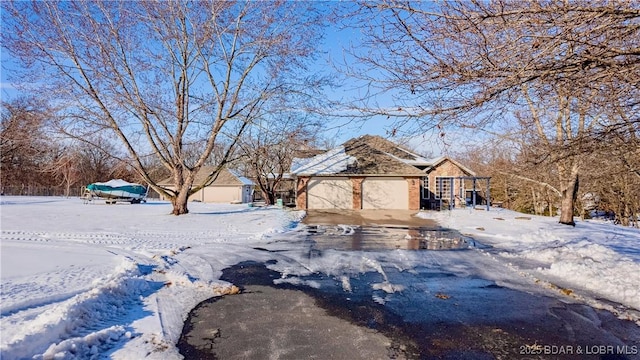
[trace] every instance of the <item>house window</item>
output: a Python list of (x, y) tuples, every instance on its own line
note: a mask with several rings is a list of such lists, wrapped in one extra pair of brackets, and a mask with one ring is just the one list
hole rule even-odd
[(446, 199), (451, 200), (451, 186), (453, 181), (453, 177), (436, 177), (436, 186), (435, 199)]
[(424, 199), (430, 199), (430, 193), (431, 193), (429, 189), (429, 179), (428, 177), (425, 177), (421, 178), (421, 198)]

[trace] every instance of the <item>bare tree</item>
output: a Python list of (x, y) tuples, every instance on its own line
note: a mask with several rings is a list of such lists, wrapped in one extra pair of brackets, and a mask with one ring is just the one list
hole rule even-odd
[(78, 186), (82, 179), (81, 174), (80, 165), (81, 165), (79, 153), (73, 149), (68, 147), (60, 147), (46, 167), (43, 169), (43, 172), (50, 172), (60, 181), (58, 186), (64, 186), (64, 196), (69, 197), (73, 186)]
[[(172, 201), (175, 215), (188, 213), (187, 200), (190, 195), (212, 182), (234, 151), (242, 134), (254, 119), (260, 116), (264, 105), (277, 95), (307, 92), (316, 88), (315, 80), (304, 77), (307, 60), (314, 56), (324, 20), (320, 7), (308, 2), (238, 2), (216, 1), (104, 2), (69, 1), (65, 2), (6, 2), (2, 3), (3, 25), (3, 45), (29, 69), (15, 76), (36, 85), (43, 96), (59, 107), (60, 126), (69, 134), (82, 140), (103, 132), (119, 139), (132, 166), (153, 189)], [(215, 171), (201, 184), (193, 184), (195, 175), (206, 162), (215, 147), (225, 143), (225, 149)], [(161, 187), (147, 168), (153, 157), (172, 174), (173, 187)], [(197, 153), (192, 152), (192, 144), (202, 144)]]
[[(484, 1), (409, 2), (388, 0), (380, 2), (363, 2), (358, 14), (359, 24), (368, 35), (354, 56), (358, 64), (349, 68), (349, 73), (368, 84), (366, 96), (353, 103), (352, 109), (370, 115), (385, 115), (398, 119), (398, 126), (408, 123), (419, 124), (422, 129), (438, 127), (458, 126), (477, 128), (492, 126), (498, 121), (513, 121), (518, 112), (542, 147), (537, 162), (548, 161), (555, 165), (562, 201), (560, 223), (573, 224), (573, 211), (582, 162), (579, 155), (602, 126), (620, 122), (620, 117), (603, 116), (612, 104), (618, 105), (622, 113), (637, 114), (640, 79), (640, 7), (637, 2), (613, 1)], [(379, 106), (375, 101), (381, 93), (393, 98), (393, 106)], [(639, 121), (636, 115), (630, 122)]]
[(253, 128), (249, 130), (240, 145), (245, 173), (255, 180), (267, 205), (274, 204), (277, 197), (277, 192), (286, 175), (290, 170), (292, 160), (296, 151), (302, 148), (310, 146), (316, 141), (319, 128), (319, 124), (312, 122), (308, 117), (301, 114), (278, 114), (283, 121), (275, 122), (265, 119), (256, 123)]
[[(78, 162), (77, 165), (81, 172), (81, 178), (84, 185), (95, 182), (104, 181), (113, 178), (126, 178), (129, 180), (134, 180), (131, 175), (135, 176), (130, 168), (127, 171), (128, 162), (118, 160), (126, 157), (118, 146), (112, 141), (100, 136), (93, 136), (78, 143), (77, 141), (73, 151), (77, 153), (76, 157)], [(146, 166), (147, 171), (149, 172), (150, 167)], [(144, 179), (134, 179), (138, 181)]]
[(18, 99), (13, 101), (2, 104), (2, 113), (0, 121), (0, 170), (2, 187), (28, 185), (47, 185), (48, 180), (40, 176), (40, 169), (46, 162), (47, 155), (51, 147), (51, 143), (47, 141), (48, 137), (46, 123), (48, 118), (46, 109), (27, 99)]
[(615, 214), (615, 221), (625, 226), (630, 225), (638, 227), (640, 216), (640, 124), (627, 123), (626, 126), (619, 126), (607, 129), (606, 133), (602, 135), (603, 141), (598, 142), (599, 151), (589, 155), (586, 162), (589, 167), (590, 179), (585, 185), (585, 192), (589, 192), (599, 199), (597, 208)]
[(455, 155), (469, 165), (478, 173), (491, 177), (491, 198), (493, 203), (498, 203), (503, 207), (526, 213), (532, 213), (537, 215), (554, 214), (560, 193), (553, 175), (553, 166), (548, 163), (535, 163), (536, 158), (532, 158), (529, 149), (537, 147), (526, 138), (521, 138), (524, 133), (518, 134), (512, 134), (491, 139), (484, 144), (469, 147)]
[(126, 163), (117, 159), (124, 157), (111, 142), (98, 136), (94, 136), (83, 141), (70, 141), (61, 138), (56, 145), (52, 146), (40, 171), (56, 180), (56, 186), (64, 186), (64, 196), (69, 196), (73, 187), (79, 188), (91, 183), (112, 178), (121, 178), (136, 182), (135, 173)]

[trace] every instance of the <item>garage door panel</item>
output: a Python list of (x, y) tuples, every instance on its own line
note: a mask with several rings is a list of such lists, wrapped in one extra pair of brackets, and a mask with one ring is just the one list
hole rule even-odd
[(236, 186), (213, 186), (205, 188), (204, 198), (203, 202), (216, 202), (223, 203), (236, 202), (241, 200), (240, 187)]
[(308, 209), (351, 209), (353, 206), (353, 190), (351, 181), (347, 178), (315, 178), (310, 180), (307, 186), (308, 196)]
[(368, 178), (363, 181), (362, 190), (363, 209), (401, 209), (405, 210), (409, 208), (408, 189), (408, 182), (403, 178)]

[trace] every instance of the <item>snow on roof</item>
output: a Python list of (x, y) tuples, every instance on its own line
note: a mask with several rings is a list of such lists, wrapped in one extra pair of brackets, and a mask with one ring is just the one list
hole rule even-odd
[[(386, 154), (397, 160), (409, 165), (416, 166), (430, 166), (434, 163), (429, 162), (429, 160), (421, 156), (410, 153), (408, 153), (414, 155), (415, 159), (409, 159), (401, 158), (389, 153), (384, 153)], [(405, 151), (407, 151), (403, 149), (399, 150)]]
[(291, 173), (298, 174), (326, 175), (339, 173), (347, 170), (348, 166), (355, 164), (357, 160), (355, 157), (346, 154), (344, 146), (341, 146), (333, 149), (310, 158), (295, 158), (292, 162)]
[(429, 159), (425, 160), (430, 164), (428, 165), (435, 165), (445, 160), (445, 157), (443, 156), (440, 156), (436, 157)]
[(291, 173), (297, 175), (362, 174), (379, 175), (383, 174), (400, 175), (424, 175), (424, 168), (435, 168), (445, 160), (449, 160), (467, 174), (475, 176), (475, 173), (466, 167), (450, 158), (442, 156), (432, 159), (428, 159), (379, 136), (364, 135), (358, 138), (351, 139), (339, 147), (312, 157), (294, 158), (292, 162)]
[(233, 175), (244, 185), (248, 185), (252, 186), (256, 184), (255, 183), (246, 177), (240, 175), (236, 172), (232, 170), (229, 169), (229, 172)]
[[(236, 173), (226, 168), (221, 168), (215, 180), (212, 185), (256, 185), (251, 180)], [(194, 185), (199, 185), (203, 184), (209, 175), (216, 171), (216, 166), (203, 166), (196, 175), (194, 179)], [(170, 186), (173, 185), (173, 177), (169, 177), (158, 183), (161, 185), (166, 185)]]
[[(295, 175), (291, 173), (287, 172), (282, 174), (281, 175), (281, 179), (294, 179), (295, 177)], [(274, 174), (270, 173), (268, 174), (267, 175), (267, 179), (274, 179), (280, 175), (280, 174)]]
[[(416, 166), (417, 165), (430, 165), (429, 160), (417, 154), (410, 151), (399, 146), (397, 146), (396, 149), (409, 155), (409, 158), (405, 158), (397, 157), (392, 154), (388, 154), (407, 164)], [(413, 159), (410, 158), (413, 157)]]

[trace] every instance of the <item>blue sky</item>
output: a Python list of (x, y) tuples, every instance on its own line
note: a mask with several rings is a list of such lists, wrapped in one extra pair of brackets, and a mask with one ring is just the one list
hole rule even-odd
[(7, 72), (6, 68), (10, 69), (12, 65), (8, 62), (10, 61), (8, 54), (4, 50), (0, 50), (2, 55), (0, 55), (2, 66), (0, 66), (0, 96), (3, 101), (11, 98), (17, 95), (17, 93), (7, 78)]
[[(458, 129), (449, 129), (443, 132), (446, 134), (442, 137), (438, 131), (410, 131), (408, 127), (402, 128), (395, 137), (391, 135), (394, 125), (394, 118), (389, 119), (385, 115), (362, 120), (335, 120), (331, 125), (327, 126), (327, 137), (339, 144), (348, 140), (365, 134), (378, 135), (394, 141), (403, 142), (418, 151), (428, 156), (438, 156), (457, 151), (462, 143), (469, 143), (471, 137), (468, 130)], [(317, 66), (319, 71), (326, 71), (328, 64), (335, 64), (339, 65), (344, 61), (349, 62), (348, 49), (357, 44), (361, 35), (357, 29), (340, 29), (336, 27), (328, 28), (325, 40), (322, 46), (322, 54)], [(358, 90), (359, 86), (356, 80), (350, 78), (332, 98), (349, 97), (357, 97), (362, 90)], [(396, 106), (388, 93), (377, 99), (381, 105), (391, 107)]]
[[(408, 143), (420, 152), (429, 155), (437, 156), (451, 151), (460, 140), (461, 135), (453, 132), (447, 132), (444, 138), (437, 133), (431, 132), (422, 133), (416, 132), (408, 134), (400, 132), (399, 135), (402, 139), (391, 137), (391, 131), (395, 121), (386, 117), (374, 117), (366, 120), (356, 120), (338, 119), (327, 123), (324, 136), (338, 145), (351, 138), (366, 134), (377, 135), (397, 141), (402, 141), (408, 136), (412, 138)], [(327, 29), (325, 41), (320, 46), (320, 55), (316, 65), (317, 71), (326, 73), (335, 71), (330, 64), (340, 64), (346, 58), (348, 63), (348, 54), (344, 51), (353, 44), (357, 44), (360, 34), (358, 30), (352, 29), (339, 29), (337, 25)], [(9, 100), (20, 95), (8, 80), (10, 72), (18, 66), (12, 60), (5, 50), (1, 52), (2, 66), (0, 72), (1, 84), (0, 95), (3, 100)], [(341, 89), (333, 90), (328, 96), (334, 99), (354, 97), (359, 97), (359, 84), (354, 80), (345, 80)], [(394, 106), (390, 96), (384, 96), (378, 100), (385, 106)]]

